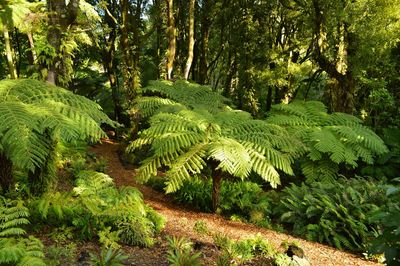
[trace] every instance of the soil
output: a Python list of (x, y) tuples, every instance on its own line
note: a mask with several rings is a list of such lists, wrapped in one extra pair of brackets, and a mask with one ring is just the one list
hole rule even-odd
[[(120, 149), (120, 144), (110, 140), (104, 140), (103, 143), (92, 148), (93, 152), (104, 158), (108, 161), (106, 173), (113, 178), (117, 186), (131, 186), (136, 187), (142, 192), (145, 202), (166, 218), (167, 222), (166, 226), (159, 238), (158, 243), (151, 248), (129, 247), (124, 247), (125, 252), (131, 257), (129, 265), (152, 265), (168, 265), (166, 259), (167, 245), (165, 240), (166, 236), (176, 236), (189, 238), (198, 246), (203, 255), (203, 260), (206, 265), (213, 265), (213, 259), (218, 253), (211, 236), (197, 233), (194, 229), (194, 226), (197, 221), (203, 221), (211, 232), (224, 234), (233, 239), (239, 239), (250, 238), (260, 234), (280, 251), (284, 251), (280, 244), (283, 242), (290, 242), (295, 241), (299, 243), (311, 265), (322, 266), (357, 265), (361, 266), (376, 265), (383, 265), (375, 262), (368, 261), (357, 255), (338, 250), (328, 246), (313, 242), (308, 241), (285, 234), (248, 224), (227, 220), (217, 214), (203, 213), (196, 211), (184, 206), (174, 203), (170, 197), (149, 187), (139, 184), (135, 180), (135, 167), (124, 165), (118, 155)], [(267, 265), (256, 263), (247, 265)]]

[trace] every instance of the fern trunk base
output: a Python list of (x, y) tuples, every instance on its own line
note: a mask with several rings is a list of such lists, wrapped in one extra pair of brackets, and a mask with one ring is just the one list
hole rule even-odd
[(12, 170), (12, 163), (4, 154), (0, 153), (0, 185), (2, 189), (3, 192), (8, 191), (10, 191), (14, 186), (14, 180)]
[(222, 178), (221, 171), (217, 170), (213, 170), (212, 181), (213, 179), (212, 196), (212, 208), (213, 212), (216, 212), (218, 208), (219, 204), (220, 192)]

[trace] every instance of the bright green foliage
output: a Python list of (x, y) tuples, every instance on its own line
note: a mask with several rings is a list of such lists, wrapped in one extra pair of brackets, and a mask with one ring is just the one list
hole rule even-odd
[[(261, 186), (255, 183), (247, 181), (234, 182), (228, 181), (222, 181), (221, 188), (219, 211), (226, 216), (244, 221), (252, 222), (262, 226), (268, 226), (272, 209), (272, 204), (273, 200), (270, 195), (262, 190)], [(172, 195), (176, 201), (184, 204), (188, 204), (193, 207), (202, 211), (211, 212), (210, 208), (212, 200), (211, 196), (212, 186), (211, 180), (198, 178), (194, 178), (184, 182), (182, 187)]]
[[(279, 170), (288, 174), (293, 174), (291, 166), (293, 159), (303, 152), (301, 144), (297, 139), (290, 136), (284, 128), (258, 120), (253, 119), (247, 112), (232, 110), (209, 111), (212, 104), (208, 105), (208, 99), (204, 103), (201, 98), (192, 98), (197, 104), (192, 110), (189, 102), (185, 109), (167, 109), (167, 102), (163, 108), (163, 112), (157, 113), (149, 119), (150, 127), (140, 133), (139, 137), (128, 146), (127, 151), (131, 152), (144, 146), (150, 145), (153, 155), (145, 160), (139, 170), (138, 180), (146, 181), (151, 177), (157, 175), (157, 169), (164, 165), (170, 168), (167, 172), (166, 193), (174, 192), (182, 186), (184, 180), (190, 179), (194, 174), (200, 174), (211, 161), (217, 162), (216, 168), (233, 176), (243, 179), (249, 176), (250, 172), (255, 172), (274, 187), (280, 184)], [(186, 84), (183, 95), (195, 95), (199, 88)], [(140, 110), (146, 114), (151, 114), (153, 109), (150, 105), (141, 105), (140, 108), (151, 108)], [(173, 107), (178, 103), (172, 103)], [(178, 96), (180, 92), (175, 92)]]
[(102, 249), (99, 255), (97, 255), (91, 254), (91, 265), (96, 266), (121, 266), (125, 265), (124, 261), (128, 259), (128, 256), (124, 255), (122, 251), (120, 250), (114, 250), (111, 248), (107, 248), (109, 249)]
[(212, 113), (228, 108), (226, 104), (230, 101), (218, 93), (211, 90), (210, 87), (179, 80), (175, 82), (165, 81), (150, 81), (148, 86), (142, 89), (144, 93), (152, 95), (160, 96), (163, 98), (157, 97), (144, 97), (137, 100), (136, 107), (140, 111), (142, 116), (146, 118), (160, 112), (171, 110), (188, 109), (186, 108), (194, 109), (198, 108), (205, 109)]
[(380, 209), (387, 201), (378, 183), (362, 179), (348, 179), (342, 178), (336, 181), (314, 182), (310, 186), (303, 184), (301, 186), (291, 185), (283, 190), (275, 212), (279, 216), (282, 223), (289, 225), (294, 234), (305, 237), (310, 240), (328, 244), (340, 249), (345, 248), (350, 250), (359, 251), (364, 250), (370, 239), (378, 229), (378, 224), (369, 220), (372, 213)]
[(0, 197), (0, 264), (3, 265), (46, 265), (42, 259), (44, 257), (43, 248), (41, 241), (31, 236), (25, 238), (26, 232), (21, 227), (30, 223), (28, 219), (29, 214), (28, 210), (21, 201), (13, 201)]
[(69, 224), (73, 224), (79, 232), (82, 238), (89, 239), (99, 234), (104, 237), (104, 231), (108, 229), (109, 233), (117, 232), (118, 237), (121, 242), (132, 245), (151, 246), (154, 242), (153, 237), (163, 228), (165, 223), (163, 218), (152, 209), (143, 203), (142, 195), (137, 189), (129, 187), (123, 188), (119, 190), (115, 188), (113, 181), (110, 177), (102, 173), (98, 173), (91, 171), (84, 171), (79, 174), (73, 193), (64, 193), (46, 194), (40, 199), (31, 205), (36, 209), (38, 218), (58, 226), (60, 223)]
[(22, 169), (27, 170), (34, 171), (36, 167), (42, 167), (48, 159), (49, 151), (53, 148), (53, 144), (52, 140), (62, 140), (68, 142), (75, 140), (85, 140), (89, 139), (93, 141), (105, 136), (105, 134), (100, 127), (100, 123), (114, 124), (106, 115), (102, 113), (99, 105), (81, 96), (76, 95), (69, 91), (37, 80), (22, 79), (20, 80), (4, 80), (0, 81), (0, 133), (0, 152), (5, 154), (12, 162), (16, 166)]
[(194, 244), (185, 238), (169, 237), (167, 238), (169, 247), (167, 258), (170, 266), (198, 266), (203, 265), (200, 263), (200, 259), (201, 253), (199, 252), (193, 253), (193, 248), (192, 245)]
[(282, 104), (273, 106), (270, 117), (266, 120), (271, 123), (283, 126), (294, 136), (301, 138), (308, 149), (307, 157), (303, 158), (301, 167), (304, 175), (308, 178), (316, 180), (321, 178), (331, 179), (337, 176), (339, 164), (344, 164), (353, 168), (357, 166), (359, 160), (369, 164), (374, 162), (373, 157), (376, 155), (382, 155), (388, 151), (383, 141), (370, 129), (362, 125), (362, 121), (355, 117), (344, 113), (337, 113), (327, 114), (327, 108), (320, 102), (314, 101), (302, 102), (299, 101), (288, 104)]
[(231, 263), (227, 265), (240, 265), (248, 260), (252, 259), (256, 257), (261, 257), (268, 258), (273, 256), (276, 252), (273, 246), (259, 234), (255, 237), (238, 241), (234, 241), (226, 236), (221, 234), (217, 234), (213, 236), (214, 240), (214, 244), (222, 251), (221, 260), (228, 261)]
[[(386, 196), (391, 197), (392, 203), (388, 205), (388, 209), (384, 210), (381, 209), (372, 216), (371, 220), (380, 224), (381, 228), (379, 236), (373, 241), (369, 252), (374, 254), (385, 253), (386, 264), (390, 266), (399, 265), (400, 261), (399, 255), (400, 253), (400, 208), (398, 204), (400, 200), (400, 186), (388, 185), (386, 188)], [(398, 178), (394, 181), (400, 182), (400, 178)]]

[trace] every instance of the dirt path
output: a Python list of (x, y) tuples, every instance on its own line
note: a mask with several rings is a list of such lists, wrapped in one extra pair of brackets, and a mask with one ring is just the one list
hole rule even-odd
[[(211, 247), (213, 242), (211, 237), (197, 234), (193, 229), (196, 221), (204, 220), (211, 232), (219, 232), (227, 235), (233, 239), (249, 238), (255, 236), (258, 232), (273, 245), (278, 248), (283, 241), (298, 241), (312, 265), (318, 266), (355, 265), (382, 265), (377, 263), (366, 261), (355, 255), (341, 251), (335, 249), (321, 244), (307, 241), (284, 234), (247, 224), (226, 220), (217, 215), (192, 211), (176, 204), (172, 204), (170, 199), (162, 193), (156, 191), (148, 187), (136, 183), (134, 177), (135, 173), (134, 169), (126, 169), (121, 162), (118, 155), (119, 144), (107, 140), (102, 143), (91, 150), (108, 161), (107, 173), (114, 178), (117, 186), (135, 186), (143, 193), (145, 202), (151, 206), (167, 219), (167, 224), (164, 231), (166, 235), (184, 236), (209, 246)], [(152, 249), (146, 255), (146, 249), (136, 249), (133, 251), (137, 256), (139, 261), (135, 265), (158, 265), (165, 264), (165, 260), (160, 260), (160, 253), (165, 254), (166, 246), (158, 246), (158, 250)], [(140, 263), (140, 256), (148, 256), (147, 261), (154, 259), (153, 263)], [(207, 249), (204, 250), (203, 253), (207, 253)]]

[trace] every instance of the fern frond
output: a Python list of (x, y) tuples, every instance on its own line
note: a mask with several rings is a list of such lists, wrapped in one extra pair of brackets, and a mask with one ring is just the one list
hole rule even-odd
[(166, 193), (174, 192), (179, 189), (182, 185), (184, 180), (190, 179), (191, 175), (201, 173), (201, 171), (206, 164), (203, 158), (206, 156), (206, 150), (209, 144), (200, 144), (196, 145), (191, 148), (186, 152), (180, 155), (173, 163), (170, 167), (172, 169), (167, 172), (168, 180), (166, 183)]
[(101, 110), (99, 105), (81, 96), (76, 95), (69, 91), (40, 81), (27, 79), (21, 79), (19, 80), (4, 80), (0, 81), (0, 122), (0, 147), (2, 151), (12, 163), (23, 170), (27, 170), (34, 171), (34, 169), (43, 166), (47, 159), (54, 139), (69, 142), (73, 140), (85, 140), (89, 139), (94, 141), (106, 136), (100, 127), (101, 122), (114, 126), (117, 125), (109, 119)]
[(219, 138), (211, 143), (208, 153), (210, 158), (212, 158), (217, 161), (220, 162), (217, 168), (232, 175), (243, 179), (248, 176), (251, 170), (251, 159), (247, 149), (240, 143), (233, 139), (227, 138)]

